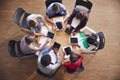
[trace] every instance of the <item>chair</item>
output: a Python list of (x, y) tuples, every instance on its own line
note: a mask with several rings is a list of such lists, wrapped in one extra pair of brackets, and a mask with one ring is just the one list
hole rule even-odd
[(18, 41), (16, 42), (17, 46), (18, 56), (21, 57), (33, 55), (36, 53), (24, 54), (20, 48), (20, 41)]
[(16, 41), (14, 40), (10, 40), (8, 44), (8, 49), (10, 56), (14, 57), (18, 57), (17, 52), (16, 53), (15, 47)]
[(46, 0), (45, 2), (46, 6), (46, 9), (51, 3), (56, 2), (62, 3), (62, 0)]
[(20, 41), (10, 40), (8, 44), (8, 50), (9, 52), (12, 57), (16, 57), (20, 59), (21, 58), (27, 56), (34, 55), (36, 53), (25, 54), (21, 51), (20, 46)]
[(55, 76), (55, 74), (54, 74), (50, 76), (47, 75), (42, 72), (38, 69), (37, 68), (37, 73), (40, 75), (44, 76), (48, 79), (46, 80), (49, 80)]
[(100, 41), (99, 45), (98, 50), (103, 49), (105, 45), (105, 37), (103, 33), (104, 32), (99, 32), (97, 33), (100, 39)]
[(28, 13), (22, 8), (17, 8), (17, 9), (14, 14), (13, 19), (14, 22), (21, 28), (23, 28), (30, 29), (30, 28), (27, 24), (26, 18), (31, 14), (29, 13)]
[(78, 5), (80, 5), (85, 7), (90, 10), (88, 11), (90, 12), (93, 5), (93, 3), (88, 0), (76, 0), (75, 7)]

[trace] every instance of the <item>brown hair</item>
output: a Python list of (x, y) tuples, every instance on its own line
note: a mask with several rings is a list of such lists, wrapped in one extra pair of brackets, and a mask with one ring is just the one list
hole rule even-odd
[(36, 24), (34, 20), (30, 20), (28, 23), (30, 27), (31, 27), (35, 28), (35, 24)]
[(31, 36), (26, 36), (25, 39), (25, 40), (28, 45), (32, 42), (33, 42), (33, 39), (29, 37)]
[(56, 12), (59, 12), (60, 8), (59, 10), (59, 5), (56, 3), (54, 3), (52, 7), (52, 10)]
[(77, 12), (75, 16), (76, 18), (81, 20), (82, 21), (85, 17), (81, 12)]

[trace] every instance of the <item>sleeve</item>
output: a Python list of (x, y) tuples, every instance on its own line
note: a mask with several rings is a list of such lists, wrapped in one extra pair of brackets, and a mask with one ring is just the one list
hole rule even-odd
[(67, 67), (70, 63), (71, 62), (66, 62), (62, 65), (65, 67)]
[(84, 57), (80, 56), (77, 61), (77, 62), (81, 64), (81, 63), (83, 59), (83, 58)]
[(60, 62), (56, 62), (58, 63), (52, 65), (51, 63), (50, 68), (53, 70), (59, 69), (57, 68), (59, 67), (61, 63)]
[(28, 46), (29, 48), (34, 50), (35, 47), (32, 45), (32, 43), (29, 45)]
[(79, 23), (79, 24), (75, 30), (76, 31), (78, 31), (86, 26), (88, 19), (86, 16), (85, 19)]
[(76, 11), (74, 10), (70, 16), (68, 20), (67, 24), (71, 25), (72, 21), (72, 20), (75, 16), (76, 15)]
[(60, 5), (61, 9), (64, 9), (62, 10), (66, 11), (66, 9), (64, 5), (60, 3), (57, 3)]
[(86, 26), (85, 28), (84, 26), (84, 28), (80, 30), (82, 32), (87, 30), (88, 31), (91, 33), (97, 34), (95, 31), (90, 28)]

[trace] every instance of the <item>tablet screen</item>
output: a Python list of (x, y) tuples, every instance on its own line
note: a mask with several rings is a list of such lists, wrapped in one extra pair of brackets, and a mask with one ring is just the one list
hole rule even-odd
[(71, 52), (71, 48), (70, 47), (66, 47), (65, 49), (64, 47), (64, 50), (68, 56), (70, 53), (68, 52)]
[(62, 29), (62, 22), (56, 22), (56, 25), (58, 29)]
[(56, 42), (54, 42), (53, 47), (54, 48), (55, 48), (59, 49), (60, 47), (62, 45)]
[(48, 37), (52, 39), (54, 39), (54, 36), (55, 34), (51, 32), (49, 32), (47, 33), (47, 37)]
[(78, 38), (76, 37), (71, 37), (70, 39), (70, 43), (73, 44), (78, 44)]

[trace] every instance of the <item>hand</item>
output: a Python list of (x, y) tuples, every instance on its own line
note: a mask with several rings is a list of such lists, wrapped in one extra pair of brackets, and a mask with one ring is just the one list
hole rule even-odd
[(53, 48), (55, 54), (57, 55), (58, 49), (59, 48)]

